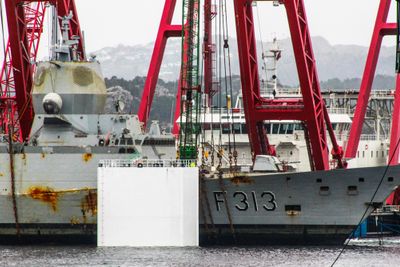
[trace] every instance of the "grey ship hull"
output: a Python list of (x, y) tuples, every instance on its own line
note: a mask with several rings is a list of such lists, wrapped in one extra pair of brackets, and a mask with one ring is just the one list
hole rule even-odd
[(342, 244), (350, 235), (368, 207), (367, 217), (372, 211), (374, 206), (380, 205), (400, 182), (400, 166), (389, 168), (378, 191), (375, 196), (372, 205), (368, 205), (385, 172), (385, 167), (378, 167), (315, 172), (273, 174), (262, 174), (236, 179), (222, 179), (222, 183), (217, 179), (205, 179), (202, 184), (201, 201), (202, 220), (201, 229), (201, 239), (203, 243), (211, 243), (266, 244), (292, 244), (337, 245)]
[[(201, 244), (224, 243), (231, 243), (236, 240), (239, 244), (264, 244), (281, 242), (295, 244), (341, 244), (361, 218), (384, 172), (384, 167), (342, 170), (326, 172), (270, 174), (254, 174), (238, 179), (218, 179), (206, 178), (202, 184), (201, 203)], [(73, 152), (64, 149), (64, 153), (56, 150), (49, 154), (27, 152), (15, 155), (16, 199), (15, 210), (11, 194), (9, 159), (7, 153), (0, 153), (0, 211), (0, 242), (5, 243), (19, 240), (28, 241), (95, 242), (97, 215), (97, 162), (102, 159), (129, 158), (129, 154), (108, 153), (100, 150), (89, 154), (77, 150)], [(390, 168), (373, 202), (381, 203), (400, 182), (400, 166)], [(15, 214), (18, 214), (19, 237), (17, 236)]]

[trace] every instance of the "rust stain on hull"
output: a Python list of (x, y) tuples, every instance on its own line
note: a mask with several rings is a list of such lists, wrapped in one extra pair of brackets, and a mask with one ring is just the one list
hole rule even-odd
[(245, 175), (241, 175), (237, 174), (239, 175), (234, 175), (230, 180), (232, 183), (237, 185), (242, 184), (253, 184), (254, 182), (254, 180), (249, 177)]
[(87, 224), (88, 222), (88, 215), (92, 215), (90, 216), (93, 217), (97, 215), (97, 190), (88, 190), (88, 194), (82, 198), (81, 202), (81, 206), (82, 218), (84, 224)]
[(88, 191), (89, 193), (84, 198), (85, 202), (82, 201), (82, 208), (84, 202), (85, 206), (88, 212), (90, 212), (94, 215), (98, 214), (97, 213), (97, 190), (92, 188), (71, 189), (63, 190), (56, 190), (50, 187), (44, 186), (33, 186), (28, 189), (27, 193), (21, 194), (24, 196), (28, 196), (33, 199), (41, 201), (48, 204), (52, 209), (55, 213), (57, 210), (57, 205), (60, 197), (66, 194), (70, 193), (70, 194), (83, 192)]
[(73, 216), (70, 221), (71, 226), (72, 225), (75, 225), (80, 224), (80, 223), (79, 219), (74, 216)]
[(60, 193), (49, 187), (30, 187), (28, 190), (27, 195), (36, 200), (39, 200), (49, 204), (53, 210), (53, 211), (57, 211), (57, 206), (59, 195)]
[(87, 162), (91, 160), (93, 156), (92, 155), (91, 153), (84, 153), (82, 157), (85, 162)]
[(81, 206), (82, 210), (85, 214), (89, 214), (89, 213), (93, 216), (97, 215), (97, 191), (95, 190), (89, 190), (87, 195), (82, 199)]

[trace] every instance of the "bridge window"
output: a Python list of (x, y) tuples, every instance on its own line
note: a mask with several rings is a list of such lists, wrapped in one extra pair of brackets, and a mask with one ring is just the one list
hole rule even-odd
[(287, 130), (287, 134), (293, 134), (294, 126), (294, 124), (288, 124), (287, 127), (288, 125)]
[(294, 130), (304, 130), (303, 125), (299, 123), (298, 123), (294, 125)]
[(240, 127), (241, 125), (237, 123), (236, 122), (233, 126), (233, 130), (235, 134), (240, 134), (241, 130), (240, 132)]
[(230, 125), (228, 124), (223, 124), (222, 127), (222, 132), (223, 134), (227, 134), (230, 133)]
[(286, 134), (287, 126), (287, 124), (280, 124), (279, 133), (280, 134)]
[(278, 134), (279, 132), (280, 124), (272, 124), (272, 134)]

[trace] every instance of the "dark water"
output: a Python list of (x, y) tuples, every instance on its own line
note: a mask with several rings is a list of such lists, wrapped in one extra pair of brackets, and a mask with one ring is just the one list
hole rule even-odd
[[(340, 247), (279, 247), (229, 248), (225, 247), (219, 248), (215, 247), (211, 248), (99, 248), (87, 246), (29, 246), (23, 247), (19, 246), (0, 246), (0, 266), (100, 266), (214, 266), (330, 266), (340, 251)], [(381, 247), (374, 241), (348, 247), (335, 266), (400, 266), (400, 241), (389, 242), (385, 242)]]

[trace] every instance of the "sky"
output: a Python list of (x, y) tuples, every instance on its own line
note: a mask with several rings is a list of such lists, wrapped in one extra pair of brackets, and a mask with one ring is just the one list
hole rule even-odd
[[(109, 46), (146, 44), (154, 41), (156, 37), (159, 23), (164, 5), (165, 0), (75, 0), (78, 9), (78, 13), (81, 26), (85, 33), (86, 45), (86, 51), (91, 52)], [(368, 46), (370, 41), (379, 3), (379, 0), (304, 0), (306, 6), (311, 36), (323, 36), (332, 44), (351, 44)], [(262, 41), (271, 41), (273, 37), (284, 38), (289, 37), (287, 18), (283, 6), (273, 7), (271, 1), (258, 2), (258, 7), (254, 9), (258, 38), (261, 34)], [(231, 35), (235, 38), (235, 31), (233, 7), (233, 0), (227, 0), (229, 11), (228, 15), (230, 23), (229, 28)], [(45, 28), (41, 44), (41, 52), (39, 58), (48, 53), (48, 33)], [(173, 23), (180, 23), (181, 6), (182, 0), (177, 0), (176, 15)], [(393, 38), (387, 38), (384, 44), (392, 46), (396, 43)], [(389, 19), (394, 22), (394, 7)]]
[[(144, 44), (154, 41), (165, 1), (161, 0), (147, 0), (143, 1), (133, 0), (76, 0), (81, 26), (85, 31), (87, 51), (94, 51), (106, 46)], [(304, 0), (307, 10), (310, 31), (312, 36), (323, 36), (332, 44), (352, 44), (368, 46), (370, 41), (379, 3), (379, 0)], [(279, 38), (289, 37), (286, 15), (283, 6), (273, 7), (271, 2), (258, 2), (258, 11), (260, 19), (262, 41), (270, 41), (275, 35)], [(232, 0), (226, 0), (230, 6), (229, 16), (231, 21), (230, 32), (234, 35), (235, 29), (233, 21), (233, 15)], [(175, 18), (175, 22), (180, 23), (181, 1), (178, 0)], [(394, 45), (394, 40), (384, 42), (388, 45)], [(389, 17), (394, 21), (394, 9)]]

